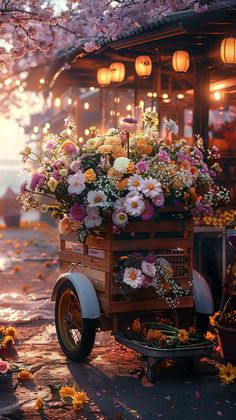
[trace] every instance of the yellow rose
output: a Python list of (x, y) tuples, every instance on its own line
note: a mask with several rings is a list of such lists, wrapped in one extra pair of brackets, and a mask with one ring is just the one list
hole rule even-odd
[(58, 182), (54, 177), (50, 177), (50, 178), (47, 184), (49, 188), (51, 191), (52, 192), (54, 192), (57, 186)]
[(84, 174), (85, 182), (90, 183), (94, 182), (96, 179), (96, 174), (92, 168), (90, 169), (88, 169)]

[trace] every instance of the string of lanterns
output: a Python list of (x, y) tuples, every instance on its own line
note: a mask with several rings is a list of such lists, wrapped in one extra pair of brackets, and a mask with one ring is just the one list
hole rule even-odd
[[(97, 80), (99, 84), (103, 87), (109, 86), (111, 82), (122, 82), (125, 78), (125, 65), (120, 62), (113, 62), (108, 69), (108, 67), (102, 67), (97, 70)], [(220, 56), (222, 61), (227, 65), (231, 65), (236, 64), (236, 38), (232, 37), (222, 39), (220, 49)], [(176, 73), (186, 73), (190, 66), (190, 56), (188, 52), (183, 50), (178, 50), (173, 53), (172, 60), (172, 66)], [(145, 78), (150, 76), (152, 72), (152, 61), (150, 57), (142, 55), (135, 58), (135, 70), (138, 76)]]

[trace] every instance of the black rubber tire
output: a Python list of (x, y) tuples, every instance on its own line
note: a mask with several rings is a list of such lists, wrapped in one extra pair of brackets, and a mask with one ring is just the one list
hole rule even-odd
[(60, 314), (58, 312), (60, 299), (62, 295), (65, 291), (67, 289), (71, 290), (76, 297), (79, 302), (80, 298), (77, 293), (72, 283), (68, 280), (60, 287), (56, 296), (55, 307), (55, 319), (56, 329), (58, 340), (62, 350), (68, 359), (78, 362), (83, 362), (87, 359), (91, 352), (93, 348), (95, 340), (96, 333), (97, 319), (92, 319), (82, 318), (82, 324), (81, 339), (78, 347), (74, 352), (66, 346), (61, 335), (59, 322), (59, 318)]

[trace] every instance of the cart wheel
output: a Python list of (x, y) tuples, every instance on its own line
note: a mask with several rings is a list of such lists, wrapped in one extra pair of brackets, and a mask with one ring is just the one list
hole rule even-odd
[(55, 318), (58, 340), (63, 351), (66, 356), (73, 361), (82, 362), (88, 357), (92, 350), (94, 344), (96, 331), (96, 319), (88, 319), (82, 318), (79, 297), (74, 287), (70, 281), (66, 281), (58, 291), (56, 298), (55, 309)]

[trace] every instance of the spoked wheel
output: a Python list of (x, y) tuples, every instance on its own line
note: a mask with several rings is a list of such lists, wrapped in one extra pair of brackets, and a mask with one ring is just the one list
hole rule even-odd
[(57, 334), (60, 345), (65, 355), (73, 361), (82, 362), (88, 357), (92, 350), (94, 344), (96, 331), (96, 319), (86, 319), (82, 317), (79, 299), (76, 291), (70, 281), (66, 281), (59, 290), (56, 297), (55, 312), (55, 318)]

